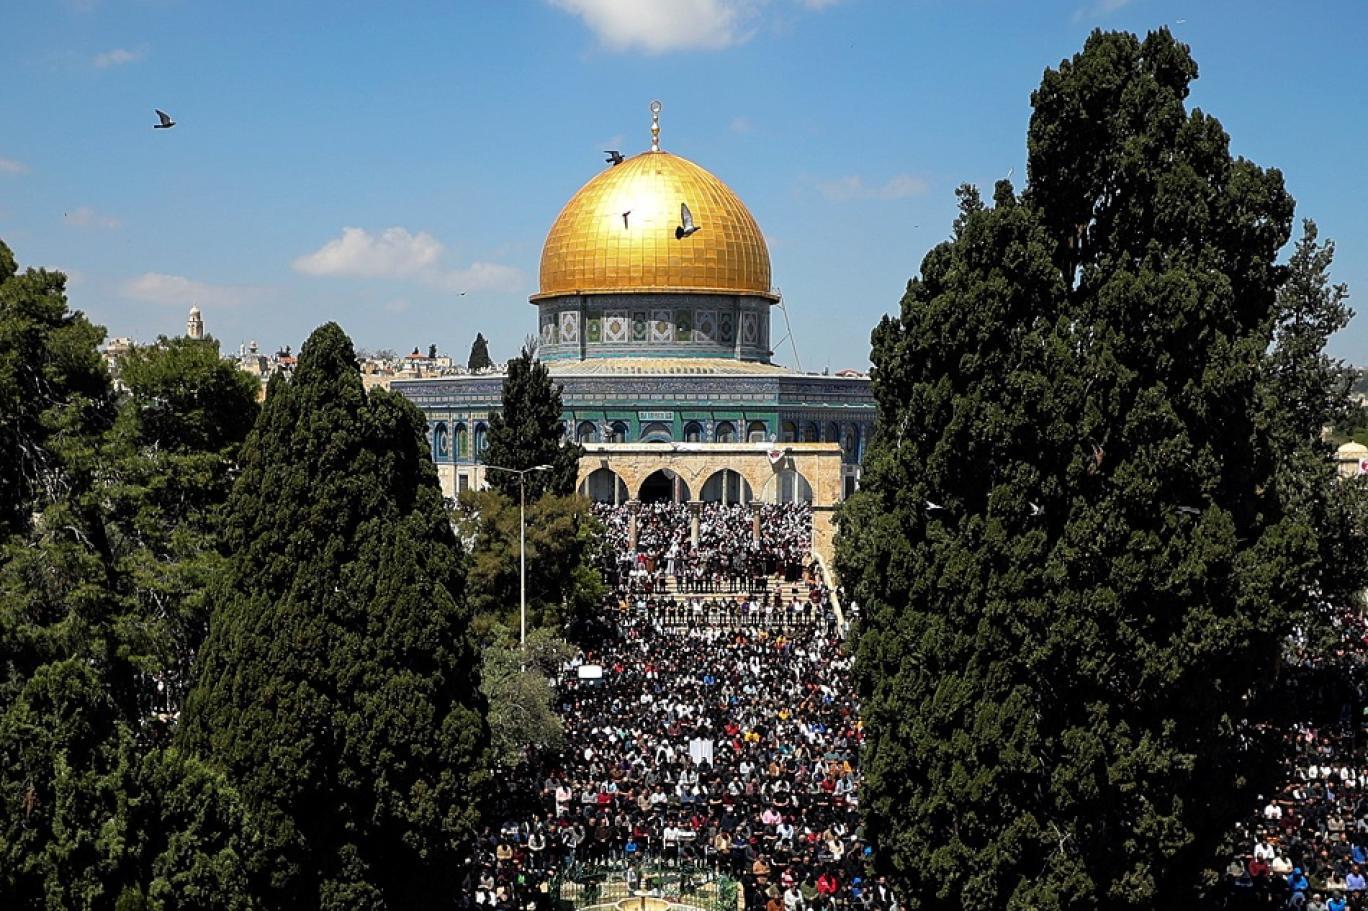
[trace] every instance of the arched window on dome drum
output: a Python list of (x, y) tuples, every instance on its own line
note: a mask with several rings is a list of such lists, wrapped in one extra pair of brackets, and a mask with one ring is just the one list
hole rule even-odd
[(488, 444), (487, 439), (487, 426), (483, 423), (475, 424), (474, 441), (475, 456), (479, 459), (487, 448)]
[(714, 433), (714, 441), (718, 443), (734, 443), (736, 433), (734, 425), (728, 421), (722, 421), (717, 424)]
[(591, 421), (583, 421), (579, 423), (577, 430), (577, 441), (582, 444), (587, 443), (595, 443), (599, 442), (599, 434), (597, 424)]
[(448, 425), (444, 422), (438, 422), (435, 426), (433, 434), (434, 461), (446, 461), (450, 455)]
[(762, 421), (752, 421), (748, 424), (747, 431), (747, 440), (752, 443), (761, 442), (765, 442), (768, 438), (768, 428), (766, 423)]
[(672, 441), (672, 429), (669, 424), (661, 422), (651, 422), (642, 426), (640, 441), (648, 443), (668, 443)]
[(826, 425), (826, 433), (823, 442), (840, 442), (840, 433), (838, 423), (831, 422)]
[(701, 424), (692, 420), (686, 424), (684, 430), (684, 441), (692, 443), (701, 442), (703, 437), (703, 430)]
[(580, 494), (595, 502), (619, 505), (626, 503), (629, 498), (627, 487), (621, 478), (611, 470), (606, 468), (600, 468), (589, 474), (579, 489)]
[(807, 422), (803, 428), (803, 433), (802, 442), (820, 442), (820, 429), (816, 422)]
[(791, 443), (798, 442), (798, 433), (797, 426), (794, 422), (786, 421), (781, 424), (780, 442)]
[(629, 431), (628, 425), (622, 421), (614, 421), (610, 426), (610, 431), (609, 442), (616, 443), (626, 443)]
[(700, 492), (700, 500), (704, 502), (719, 502), (725, 505), (749, 503), (753, 497), (752, 489), (748, 481), (737, 472), (730, 469), (723, 469), (716, 472), (707, 479)]
[(457, 423), (454, 428), (455, 446), (456, 455), (459, 460), (466, 460), (469, 456), (469, 441), (467, 428), (464, 423)]

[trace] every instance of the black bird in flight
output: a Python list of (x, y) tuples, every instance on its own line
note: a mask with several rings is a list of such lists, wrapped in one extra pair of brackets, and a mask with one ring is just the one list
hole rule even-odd
[(686, 203), (681, 203), (681, 225), (676, 227), (675, 233), (676, 239), (682, 239), (690, 236), (696, 232), (702, 226), (694, 224), (693, 217)]
[(628, 220), (628, 216), (631, 214), (631, 210), (627, 210), (622, 213), (623, 224), (625, 229), (629, 228)]
[(605, 161), (610, 163), (615, 166), (623, 162), (624, 158), (619, 150), (603, 150), (609, 157)]
[(175, 126), (175, 121), (165, 112), (158, 109), (154, 109), (160, 121), (159, 124), (154, 125), (154, 129), (168, 129)]

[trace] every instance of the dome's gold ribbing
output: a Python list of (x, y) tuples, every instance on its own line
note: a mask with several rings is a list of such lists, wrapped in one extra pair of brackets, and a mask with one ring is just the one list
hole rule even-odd
[[(760, 296), (772, 299), (770, 261), (764, 238), (753, 217), (733, 191), (712, 174), (688, 160), (662, 151), (647, 151), (606, 169), (583, 186), (567, 203), (552, 226), (544, 246), (540, 268), (540, 290), (533, 300), (555, 295), (579, 293), (714, 292)], [(676, 239), (681, 203), (687, 204), (700, 231), (689, 237)], [(653, 141), (658, 134), (658, 122), (653, 121)]]

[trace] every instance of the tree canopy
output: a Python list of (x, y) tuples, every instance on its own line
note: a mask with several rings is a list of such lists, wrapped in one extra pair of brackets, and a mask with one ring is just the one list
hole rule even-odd
[(242, 468), (229, 500), (224, 538), (229, 560), (220, 584), (211, 588), (212, 619), (177, 742), (226, 776), (261, 829), (262, 847), (249, 867), (253, 888), (269, 907), (334, 908), (445, 907), (460, 886), (485, 778), (487, 732), (462, 584), (463, 566), (424, 440), (424, 424), (417, 409), (395, 393), (363, 390), (350, 339), (331, 322), (317, 329), (303, 347), (294, 376), (273, 379), (259, 420), (244, 446)]
[[(583, 641), (593, 627), (605, 590), (599, 568), (603, 534), (583, 496), (547, 496), (529, 503), (526, 512), (528, 626)], [(519, 627), (519, 505), (496, 490), (468, 491), (460, 495), (454, 515), (461, 539), (471, 543), (466, 580), (468, 602), (485, 641), (493, 641), (495, 625), (512, 631)]]
[(0, 781), (9, 811), (0, 816), (0, 903), (7, 907), (252, 908), (240, 871), (251, 828), (234, 795), (218, 775), (164, 744), (178, 705), (178, 681), (202, 638), (204, 625), (198, 582), (213, 572), (214, 554), (205, 554), (240, 444), (255, 410), (255, 384), (221, 359), (213, 342), (166, 341), (130, 355), (123, 394), (115, 393), (96, 347), (104, 332), (67, 308), (62, 275), (35, 269), (19, 277), (7, 247), (0, 248), (0, 388), (6, 394), (4, 476), (8, 522), (0, 521)]
[[(1276, 254), (1290, 237), (1293, 206), (1279, 172), (1233, 156), (1217, 120), (1184, 104), (1197, 67), (1185, 47), (1164, 30), (1147, 36), (1094, 32), (1080, 53), (1046, 73), (1032, 100), (1026, 192), (998, 183), (991, 208), (965, 187), (952, 239), (928, 252), (900, 307), (873, 332), (873, 389), (881, 417), (857, 493), (843, 509), (836, 563), (865, 612), (856, 670), (868, 721), (866, 818), (880, 866), (896, 878), (915, 908), (1154, 909), (1192, 905), (1222, 836), (1264, 783), (1273, 747), (1259, 720), (1292, 619), (1363, 582), (1324, 573), (1329, 530), (1305, 506), (1337, 497), (1319, 433), (1339, 394), (1328, 385), (1320, 348), (1342, 315), (1342, 301), (1315, 293), (1323, 275), (1310, 268), (1304, 294), (1292, 294)], [(1315, 330), (1298, 334), (1297, 307), (1319, 309)]]
[(472, 344), (467, 366), (469, 370), (474, 371), (486, 370), (493, 366), (489, 353), (487, 340), (478, 332)]
[[(548, 464), (551, 470), (527, 473), (526, 494), (529, 501), (540, 498), (544, 494), (570, 495), (574, 492), (582, 447), (567, 440), (563, 424), (560, 387), (553, 383), (546, 366), (535, 358), (535, 352), (526, 345), (518, 357), (511, 359), (503, 386), (501, 410), (491, 417), (487, 436), (488, 446), (480, 459), (488, 465), (521, 470)], [(491, 470), (486, 477), (489, 486), (515, 501), (519, 495), (519, 476), (510, 472)]]

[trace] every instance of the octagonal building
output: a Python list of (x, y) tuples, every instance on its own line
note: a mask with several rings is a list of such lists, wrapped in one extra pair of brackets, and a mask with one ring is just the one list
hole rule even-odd
[[(766, 242), (757, 221), (731, 188), (698, 164), (658, 148), (658, 121), (652, 125), (652, 149), (605, 168), (574, 193), (551, 225), (541, 256), (539, 290), (530, 300), (537, 310), (539, 356), (562, 389), (565, 434), (586, 448), (580, 467), (580, 491), (593, 499), (617, 502), (643, 501), (810, 502), (814, 509), (814, 551), (830, 559), (833, 509), (858, 483), (860, 461), (876, 424), (868, 377), (857, 374), (831, 376), (801, 373), (772, 363), (772, 310), (778, 302)], [(500, 407), (503, 375), (485, 374), (396, 381), (393, 387), (423, 409), (443, 490), (449, 496), (485, 483), (482, 459), (489, 416)]]

